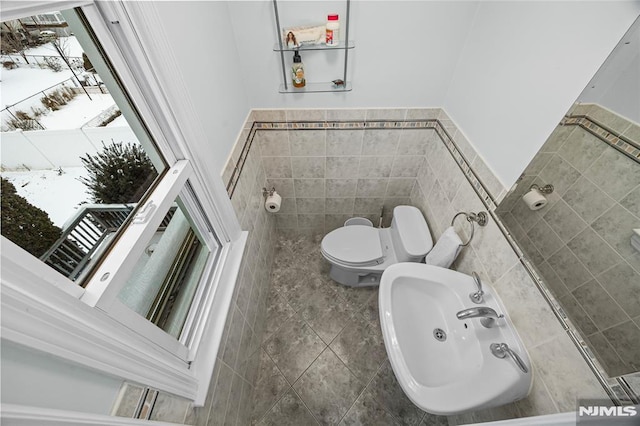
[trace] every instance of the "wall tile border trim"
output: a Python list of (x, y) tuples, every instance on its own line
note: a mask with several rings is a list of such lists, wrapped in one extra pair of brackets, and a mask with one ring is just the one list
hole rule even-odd
[(580, 127), (597, 137), (601, 141), (614, 148), (626, 156), (639, 163), (640, 163), (640, 143), (631, 140), (619, 133), (604, 126), (586, 115), (568, 115), (563, 118), (560, 123), (562, 125), (575, 125)]
[(493, 211), (498, 207), (495, 199), (490, 193), (487, 188), (474, 172), (469, 162), (462, 153), (455, 143), (453, 139), (440, 123), (438, 120), (435, 129), (440, 139), (447, 148), (469, 182), (488, 210)]
[(423, 120), (401, 120), (351, 121), (309, 121), (287, 122), (254, 122), (244, 144), (239, 158), (235, 166), (226, 188), (231, 199), (255, 137), (256, 131), (261, 130), (281, 130), (285, 129), (298, 130), (308, 130), (327, 129), (342, 130), (365, 129), (434, 129), (451, 154), (478, 195), (489, 209), (494, 210), (497, 206), (496, 200), (489, 192), (484, 184), (474, 172), (469, 163), (439, 120), (435, 119), (427, 119)]
[(241, 151), (238, 160), (234, 166), (233, 171), (226, 186), (226, 189), (230, 199), (231, 199), (234, 193), (243, 169), (247, 159), (255, 137), (257, 128), (255, 122), (251, 128), (245, 140)]

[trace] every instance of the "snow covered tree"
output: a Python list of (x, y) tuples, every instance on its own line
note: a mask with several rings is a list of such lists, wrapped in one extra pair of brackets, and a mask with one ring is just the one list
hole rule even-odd
[(121, 142), (103, 146), (103, 151), (95, 155), (88, 154), (80, 159), (89, 175), (79, 180), (86, 185), (93, 202), (106, 204), (133, 203), (138, 202), (146, 190), (158, 175), (152, 163), (140, 145), (131, 143), (125, 144)]
[(16, 193), (15, 185), (1, 177), (1, 234), (36, 257), (43, 255), (58, 239), (61, 235), (61, 229), (53, 224), (46, 212), (31, 204), (24, 198)]
[(0, 50), (2, 54), (20, 54), (28, 65), (29, 62), (24, 52), (25, 48), (28, 47), (29, 38), (27, 33), (19, 31), (12, 27), (7, 22), (3, 22), (4, 29), (0, 34)]

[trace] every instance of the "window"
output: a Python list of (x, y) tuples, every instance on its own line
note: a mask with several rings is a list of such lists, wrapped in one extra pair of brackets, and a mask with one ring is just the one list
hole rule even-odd
[[(71, 219), (63, 221), (60, 235), (42, 253), (30, 255), (3, 237), (2, 245), (3, 337), (10, 340), (150, 386), (203, 402), (232, 294), (246, 235), (242, 234), (235, 218), (224, 213), (233, 211), (222, 184), (209, 185), (202, 173), (202, 160), (195, 155), (188, 138), (203, 139), (185, 119), (177, 123), (173, 109), (179, 109), (181, 96), (171, 96), (173, 102), (169, 105), (167, 98), (175, 88), (163, 85), (150, 61), (164, 56), (152, 36), (153, 4), (77, 1), (81, 7), (60, 12), (86, 54), (81, 67), (72, 61), (61, 59), (75, 76), (71, 83), (77, 90), (108, 92), (136, 140), (128, 145), (107, 144), (93, 154), (96, 163), (112, 149), (115, 158), (126, 157), (124, 150), (130, 149), (134, 158), (148, 157), (149, 168), (125, 200), (108, 200), (97, 197), (82, 205)], [(29, 16), (57, 15), (57, 11), (32, 11), (33, 6), (23, 6), (29, 9)], [(80, 69), (96, 71), (86, 79), (77, 78)], [(58, 155), (81, 152), (65, 146), (58, 149)], [(38, 43), (45, 44), (53, 41), (33, 34)], [(4, 9), (4, 16), (19, 17), (15, 11)], [(143, 38), (136, 31), (149, 25)]]
[[(16, 57), (16, 66), (8, 70), (10, 90), (24, 92), (25, 99), (5, 108), (5, 127), (23, 129), (13, 150), (14, 162), (28, 169), (16, 172), (26, 182), (17, 189), (9, 181), (15, 173), (7, 172), (2, 185), (15, 192), (7, 200), (23, 201), (18, 192), (26, 185), (45, 187), (30, 193), (35, 202), (57, 214), (60, 228), (47, 222), (46, 217), (35, 220), (24, 213), (24, 206), (39, 214), (43, 211), (23, 202), (17, 207), (3, 201), (3, 222), (17, 226), (2, 226), (3, 234), (61, 274), (85, 288), (82, 300), (101, 309), (129, 327), (138, 331), (186, 361), (191, 337), (185, 324), (190, 311), (198, 311), (200, 300), (206, 280), (202, 273), (207, 262), (216, 262), (220, 244), (204, 214), (197, 206), (198, 200), (189, 183), (193, 170), (187, 160), (175, 160), (175, 149), (166, 155), (159, 149), (139, 115), (108, 59), (85, 25), (72, 24), (83, 19), (82, 11), (62, 11), (72, 25), (74, 36), (59, 37), (49, 30), (53, 17), (62, 15), (56, 11), (18, 19), (24, 21), (31, 17), (37, 25), (38, 40), (18, 53), (38, 51), (51, 54), (44, 59), (44, 67), (33, 68)], [(85, 187), (84, 193), (71, 198), (75, 201), (82, 200), (69, 217), (64, 217), (66, 196), (80, 188), (68, 186), (69, 179), (55, 179), (67, 173), (60, 164), (84, 166), (69, 167)], [(26, 165), (31, 162), (29, 147), (38, 149), (42, 157), (57, 168), (35, 169)], [(44, 90), (40, 88), (42, 78), (55, 79), (58, 74), (62, 82)], [(39, 129), (33, 130), (24, 122), (33, 120), (25, 110), (38, 117)], [(85, 122), (87, 109), (97, 115)], [(59, 236), (53, 241), (42, 241), (45, 235)], [(45, 177), (48, 172), (48, 184), (32, 181)], [(122, 116), (121, 126), (108, 126)], [(190, 205), (182, 200), (187, 198), (194, 200)], [(102, 148), (95, 146), (99, 136)], [(50, 244), (43, 253), (43, 244)], [(52, 35), (43, 39), (43, 33)]]

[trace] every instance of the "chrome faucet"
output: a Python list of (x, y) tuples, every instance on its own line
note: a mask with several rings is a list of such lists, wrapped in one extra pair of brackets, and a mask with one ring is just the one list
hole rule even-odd
[(498, 314), (494, 309), (487, 307), (482, 306), (478, 307), (469, 308), (459, 311), (456, 315), (458, 319), (462, 320), (470, 318), (481, 318), (481, 323), (484, 327), (489, 328), (493, 327), (495, 324), (497, 319), (503, 318), (505, 316), (502, 314)]
[(528, 369), (526, 365), (519, 355), (514, 351), (505, 343), (490, 343), (490, 349), (493, 355), (501, 359), (510, 356), (514, 361), (519, 368), (523, 373), (528, 373)]
[(476, 271), (472, 272), (472, 276), (477, 287), (477, 291), (469, 294), (469, 297), (472, 302), (478, 304), (484, 302), (484, 297), (483, 299), (484, 292), (482, 288), (482, 284), (480, 279)]

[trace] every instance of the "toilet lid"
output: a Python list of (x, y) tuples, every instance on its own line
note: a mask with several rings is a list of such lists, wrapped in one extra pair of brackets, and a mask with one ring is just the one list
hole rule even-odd
[(321, 244), (322, 251), (329, 256), (339, 261), (346, 263), (355, 265), (372, 263), (382, 258), (383, 254), (379, 236), (379, 230), (370, 226), (356, 225), (352, 225), (339, 228), (331, 232), (324, 237)]

